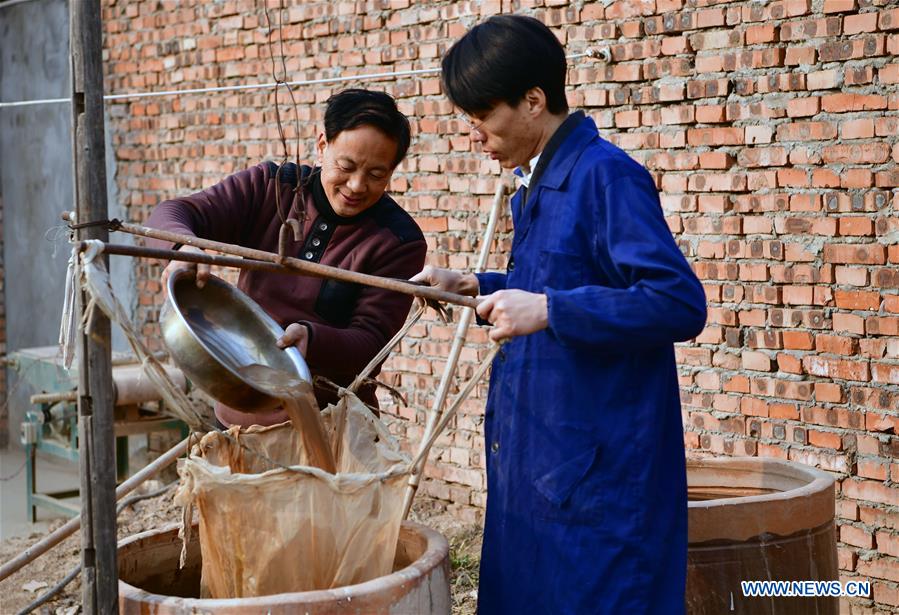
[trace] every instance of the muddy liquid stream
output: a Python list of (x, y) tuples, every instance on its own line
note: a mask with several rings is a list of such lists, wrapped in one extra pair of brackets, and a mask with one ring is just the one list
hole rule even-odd
[(257, 363), (253, 363), (236, 369), (249, 383), (268, 394), (281, 400), (294, 428), (302, 439), (310, 464), (332, 474), (336, 474), (336, 465), (333, 453), (326, 438), (318, 407), (311, 384), (285, 371), (273, 368)]

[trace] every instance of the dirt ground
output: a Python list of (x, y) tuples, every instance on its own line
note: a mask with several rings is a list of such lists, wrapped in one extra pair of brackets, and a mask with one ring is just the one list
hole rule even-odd
[(483, 526), (479, 524), (468, 524), (462, 523), (445, 509), (445, 505), (439, 501), (419, 496), (415, 501), (409, 518), (438, 531), (446, 537), (450, 546), (451, 578), (450, 585), (454, 615), (471, 615), (476, 612), (477, 600), (478, 575), (481, 551)]
[[(452, 571), (451, 586), (454, 615), (467, 615), (475, 613), (482, 528), (475, 524), (463, 524), (448, 513), (440, 502), (418, 497), (410, 517), (414, 520), (444, 533), (450, 543)], [(4, 615), (17, 613), (64, 578), (80, 561), (80, 535), (76, 533), (35, 561), (0, 583), (0, 612)], [(181, 509), (173, 503), (174, 488), (163, 495), (136, 503), (120, 512), (118, 533), (120, 538), (180, 521)], [(54, 615), (73, 615), (80, 612), (80, 579), (76, 578), (52, 601), (33, 612)], [(45, 535), (36, 533), (26, 536), (12, 538), (0, 544), (0, 562), (6, 562), (37, 541)], [(145, 493), (162, 486), (149, 483)], [(58, 527), (65, 521), (59, 520), (51, 529)]]

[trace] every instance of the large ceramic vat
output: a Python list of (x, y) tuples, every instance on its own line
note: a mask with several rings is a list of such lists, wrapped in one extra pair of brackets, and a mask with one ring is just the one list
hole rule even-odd
[(178, 563), (182, 544), (175, 526), (138, 534), (120, 542), (118, 550), (119, 574), (119, 606), (122, 615), (137, 614), (167, 615), (195, 613), (247, 614), (251, 613), (327, 615), (361, 614), (450, 614), (448, 543), (442, 535), (419, 524), (404, 521), (401, 530), (392, 574), (359, 584), (328, 590), (281, 594), (251, 598), (220, 600), (199, 599), (200, 565), (199, 531), (194, 531), (185, 568), (179, 571)]
[(741, 581), (835, 581), (839, 579), (836, 547), (834, 478), (824, 472), (798, 464), (764, 458), (688, 459), (687, 472), (689, 499), (689, 540), (686, 606), (690, 614), (748, 613), (762, 615), (801, 614), (836, 615), (839, 610), (837, 597), (749, 597), (742, 594)]

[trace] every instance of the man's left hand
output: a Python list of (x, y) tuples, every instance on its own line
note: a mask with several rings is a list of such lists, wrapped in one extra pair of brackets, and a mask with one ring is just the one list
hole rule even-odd
[(294, 323), (287, 327), (284, 334), (276, 341), (279, 348), (286, 348), (290, 346), (295, 346), (304, 358), (307, 351), (309, 336), (309, 330), (304, 324)]
[(547, 298), (545, 294), (532, 293), (515, 289), (498, 291), (483, 298), (476, 309), (478, 315), (494, 325), (488, 334), (491, 340), (498, 341), (512, 337), (525, 335), (548, 328), (548, 317)]

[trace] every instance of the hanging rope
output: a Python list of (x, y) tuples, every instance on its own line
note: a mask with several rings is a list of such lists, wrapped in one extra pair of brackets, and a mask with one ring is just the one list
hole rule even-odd
[[(302, 241), (302, 231), (306, 218), (305, 202), (302, 183), (299, 179), (301, 139), (298, 106), (292, 87), (286, 82), (287, 71), (283, 41), (283, 0), (280, 1), (278, 9), (278, 28), (281, 62), (284, 78), (280, 78), (277, 73), (274, 45), (272, 38), (274, 27), (264, 0), (262, 0), (262, 7), (268, 27), (268, 34), (267, 38), (273, 78), (276, 85), (274, 91), (274, 108), (279, 137), (282, 145), (284, 156), (276, 171), (274, 189), (276, 210), (282, 225), (279, 231), (278, 253), (281, 258), (287, 257), (288, 231), (292, 231), (294, 242)], [(281, 117), (278, 95), (278, 86), (284, 86), (289, 94), (293, 107), (297, 142), (295, 163), (298, 176), (296, 184), (293, 188), (291, 201), (286, 213), (281, 206), (281, 175), (285, 165), (291, 157)], [(297, 208), (297, 219), (289, 219), (291, 211)]]

